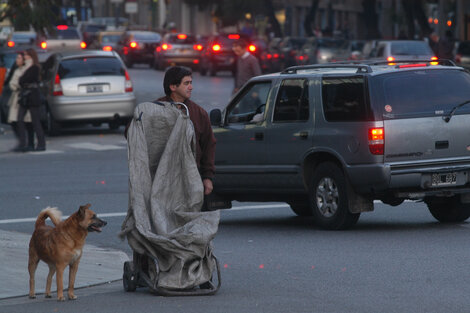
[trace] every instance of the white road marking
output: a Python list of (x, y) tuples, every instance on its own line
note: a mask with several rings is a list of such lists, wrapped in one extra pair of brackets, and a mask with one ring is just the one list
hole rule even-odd
[(81, 142), (83, 143), (79, 143), (67, 144), (68, 147), (79, 149), (84, 149), (97, 151), (114, 150), (125, 149), (127, 148), (123, 146), (111, 145), (106, 145), (93, 143), (85, 142)]

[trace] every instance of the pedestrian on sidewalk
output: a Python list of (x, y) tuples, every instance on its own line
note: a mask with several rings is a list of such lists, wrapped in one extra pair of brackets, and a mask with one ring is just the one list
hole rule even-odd
[(248, 44), (245, 40), (239, 39), (233, 43), (232, 49), (237, 56), (236, 65), (235, 84), (234, 89), (232, 93), (234, 94), (252, 77), (261, 75), (261, 69), (257, 58), (251, 54), (247, 49)]
[(25, 152), (30, 149), (26, 146), (24, 117), (29, 110), (31, 114), (33, 129), (37, 137), (38, 142), (37, 147), (33, 150), (38, 151), (45, 151), (46, 149), (45, 137), (40, 118), (41, 110), (40, 106), (42, 105), (39, 87), (40, 81), (40, 67), (36, 51), (30, 48), (26, 50), (24, 54), (25, 58), (25, 65), (26, 69), (23, 75), (20, 77), (19, 82), (22, 90), (29, 90), (30, 92), (25, 106), (21, 105), (18, 112), (18, 131), (20, 143), (20, 149)]

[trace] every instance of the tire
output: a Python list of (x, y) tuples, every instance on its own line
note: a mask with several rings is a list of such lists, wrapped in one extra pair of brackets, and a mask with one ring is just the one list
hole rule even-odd
[[(331, 230), (339, 230), (349, 228), (357, 223), (360, 213), (352, 213), (349, 211), (348, 190), (349, 186), (347, 180), (342, 171), (338, 166), (330, 162), (326, 162), (318, 165), (313, 174), (312, 180), (309, 189), (310, 202), (315, 222), (320, 228)], [(353, 191), (349, 190), (350, 194)]]
[(123, 286), (125, 291), (128, 292), (133, 292), (136, 290), (138, 281), (137, 276), (135, 272), (133, 262), (129, 261), (124, 262), (123, 275)]
[(442, 197), (430, 197), (425, 199), (425, 203), (426, 203), (430, 212), (434, 218), (441, 222), (446, 223), (457, 223), (462, 222), (466, 220), (470, 217), (470, 203), (460, 203), (460, 196), (455, 196), (450, 198)]
[(57, 136), (60, 132), (60, 124), (54, 120), (54, 119), (50, 111), (48, 109), (47, 114), (46, 120), (47, 130), (47, 134), (50, 136)]
[(296, 202), (289, 202), (291, 209), (297, 216), (305, 217), (309, 217), (313, 215), (312, 207), (309, 205), (308, 200), (305, 202), (300, 202), (302, 201)]

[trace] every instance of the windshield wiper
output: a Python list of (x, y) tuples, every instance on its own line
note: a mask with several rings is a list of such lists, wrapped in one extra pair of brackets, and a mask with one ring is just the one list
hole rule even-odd
[(456, 111), (456, 110), (465, 105), (469, 103), (470, 103), (470, 100), (468, 100), (455, 106), (453, 108), (449, 114), (448, 116), (444, 116), (442, 117), (445, 122), (448, 123)]

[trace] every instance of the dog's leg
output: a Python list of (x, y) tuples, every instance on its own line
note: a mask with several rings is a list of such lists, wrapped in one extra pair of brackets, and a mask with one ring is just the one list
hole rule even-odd
[(58, 301), (65, 301), (65, 299), (63, 293), (63, 275), (66, 265), (67, 264), (56, 264), (56, 268), (57, 292), (57, 297)]
[(74, 284), (76, 276), (78, 270), (78, 266), (80, 261), (80, 258), (73, 263), (69, 265), (69, 279), (68, 294), (69, 300), (73, 300), (77, 299), (77, 296), (74, 295)]
[(46, 286), (45, 298), (50, 298), (52, 297), (51, 292), (52, 278), (56, 271), (55, 267), (53, 264), (49, 264), (49, 272), (47, 277)]
[(30, 246), (29, 252), (28, 269), (30, 277), (29, 283), (30, 289), (29, 294), (29, 298), (33, 299), (36, 298), (35, 293), (35, 272), (37, 268), (39, 262), (39, 258), (37, 255), (36, 251), (32, 248)]

